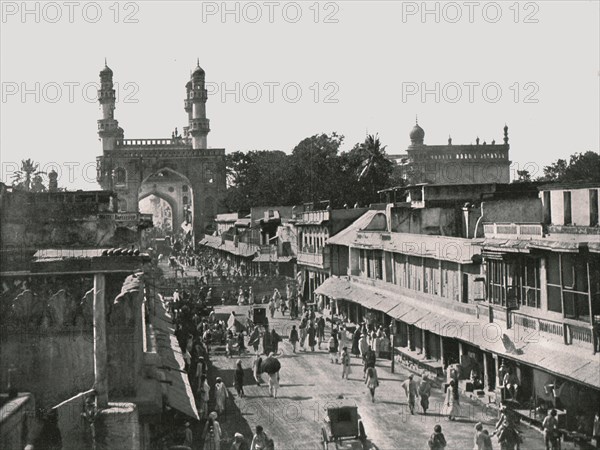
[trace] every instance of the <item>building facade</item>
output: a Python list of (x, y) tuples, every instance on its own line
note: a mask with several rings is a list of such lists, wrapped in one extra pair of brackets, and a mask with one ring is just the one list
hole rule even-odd
[(428, 145), (424, 143), (425, 131), (417, 123), (410, 132), (411, 144), (402, 155), (390, 155), (390, 159), (397, 164), (403, 178), (407, 179), (410, 183), (449, 184), (510, 183), (510, 171), (508, 126), (504, 127), (503, 143), (498, 144), (494, 139), (489, 143), (476, 138), (475, 145), (454, 145), (450, 136), (447, 145)]
[[(333, 310), (348, 323), (387, 327), (394, 336), (394, 345), (401, 362), (441, 375), (448, 366), (458, 363), (462, 390), (474, 378), (479, 379), (485, 400), (515, 399), (516, 412), (540, 423), (549, 408), (558, 408), (562, 426), (570, 430), (585, 429), (590, 436), (600, 394), (600, 339), (598, 333), (600, 318), (600, 230), (597, 225), (598, 186), (540, 186), (534, 198), (530, 185), (497, 186), (485, 195), (476, 193), (463, 207), (455, 206), (457, 224), (450, 226), (450, 204), (428, 203), (426, 199), (389, 205), (385, 210), (370, 210), (343, 231), (328, 239), (332, 275), (315, 292), (331, 297)], [(519, 387), (511, 392), (505, 384), (507, 373)]]
[(97, 179), (102, 188), (117, 192), (119, 199), (119, 210), (125, 212), (139, 212), (139, 202), (148, 197), (157, 197), (164, 201), (171, 212), (172, 230), (177, 233), (184, 224), (192, 224), (195, 232), (200, 235), (213, 225), (216, 214), (221, 211), (221, 202), (226, 190), (225, 169), (225, 150), (207, 147), (207, 136), (210, 130), (209, 119), (205, 118), (207, 96), (204, 71), (198, 64), (186, 86), (185, 110), (188, 115), (188, 124), (181, 135), (176, 128), (170, 138), (125, 139), (123, 130), (114, 116), (115, 96), (112, 70), (106, 66), (100, 73), (99, 101), (102, 109), (102, 118), (98, 120), (98, 132), (102, 145), (102, 155), (97, 158)]

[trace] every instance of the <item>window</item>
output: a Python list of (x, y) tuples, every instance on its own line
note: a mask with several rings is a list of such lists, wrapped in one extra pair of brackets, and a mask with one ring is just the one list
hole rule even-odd
[(518, 304), (519, 289), (518, 284), (518, 266), (515, 260), (508, 261), (492, 259), (487, 259), (487, 284), (488, 300), (492, 303), (508, 307), (516, 307)]
[(589, 226), (598, 226), (599, 222), (598, 199), (598, 189), (590, 189), (589, 192), (590, 216), (590, 221)]
[(564, 225), (570, 225), (572, 224), (571, 203), (571, 193), (570, 191), (567, 191), (563, 192), (563, 197), (564, 219)]
[(119, 199), (118, 202), (118, 212), (127, 212), (127, 201), (124, 199)]
[(190, 204), (189, 203), (189, 198), (187, 196), (183, 196), (183, 199), (182, 200), (184, 205)]
[(522, 281), (521, 302), (524, 305), (531, 307), (540, 308), (540, 262), (538, 258), (533, 258), (525, 257), (523, 261), (521, 277)]
[(182, 188), (182, 192), (188, 192), (189, 189), (187, 185), (183, 185)]
[(114, 181), (116, 185), (125, 185), (126, 183), (126, 170), (122, 168), (117, 168), (114, 173)]
[(373, 251), (374, 273), (374, 277), (377, 279), (382, 280), (383, 278), (383, 256), (381, 251)]
[(543, 209), (544, 223), (547, 224), (551, 224), (552, 215), (551, 204), (551, 191), (544, 191), (543, 194)]
[[(554, 253), (549, 255), (547, 264), (548, 270), (548, 310), (556, 312), (563, 313), (566, 318), (588, 322), (590, 321), (590, 300), (588, 292), (588, 261), (580, 255), (567, 253), (557, 254)], [(590, 270), (594, 267), (594, 260), (590, 259)], [(591, 281), (595, 281), (594, 276)]]

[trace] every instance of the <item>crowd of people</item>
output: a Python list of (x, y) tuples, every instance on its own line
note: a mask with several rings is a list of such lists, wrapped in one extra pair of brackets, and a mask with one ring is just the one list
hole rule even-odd
[[(295, 320), (288, 335), (282, 336), (273, 328), (252, 323), (252, 316), (248, 317), (246, 333), (236, 329), (234, 312), (229, 321), (217, 320), (210, 307), (210, 303), (219, 303), (208, 286), (201, 283), (196, 289), (175, 291), (168, 306), (174, 318), (176, 329), (175, 333), (182, 350), (190, 383), (195, 395), (202, 426), (201, 439), (206, 450), (219, 449), (224, 437), (218, 418), (224, 416), (230, 394), (224, 381), (217, 377), (213, 387), (209, 385), (207, 377), (211, 344), (224, 344), (226, 356), (231, 357), (253, 351), (252, 373), (256, 384), (261, 385), (266, 381), (270, 397), (277, 398), (280, 381), (279, 370), (264, 373), (265, 363), (280, 354), (279, 344), (287, 337), (293, 352), (313, 352), (324, 349), (328, 352), (330, 364), (341, 364), (341, 378), (348, 380), (352, 372), (352, 357), (361, 359), (363, 379), (372, 402), (376, 401), (376, 391), (380, 384), (377, 368), (377, 359), (390, 354), (391, 343), (387, 328), (382, 325), (364, 322), (357, 325), (323, 315), (322, 302), (308, 303), (297, 293), (293, 283), (288, 284), (283, 295), (276, 287), (271, 295), (257, 298), (251, 287), (240, 287), (237, 293), (222, 297), (220, 303), (244, 305), (263, 304), (273, 319), (277, 313)], [(518, 448), (521, 438), (516, 421), (508, 408), (503, 404), (497, 426), (491, 435), (479, 422), (474, 429), (474, 450), (489, 450), (493, 448), (491, 438), (496, 435), (501, 449)], [(435, 381), (424, 374), (418, 382), (413, 374), (402, 382), (401, 387), (406, 397), (410, 413), (415, 414), (419, 398), (422, 414), (426, 415), (430, 407), (429, 400)], [(457, 371), (449, 367), (442, 413), (452, 422), (460, 415), (460, 402)], [(274, 443), (259, 425), (252, 439), (236, 431), (231, 446), (233, 450), (266, 450), (274, 447)], [(245, 397), (244, 387), (246, 383), (242, 359), (237, 359), (232, 384), (239, 398)], [(444, 449), (447, 443), (440, 424), (436, 426), (427, 444), (431, 449)], [(192, 448), (192, 434), (188, 423), (184, 429), (184, 444)], [(545, 422), (549, 443), (555, 433), (551, 417)], [(209, 405), (214, 403), (214, 411), (209, 411)]]

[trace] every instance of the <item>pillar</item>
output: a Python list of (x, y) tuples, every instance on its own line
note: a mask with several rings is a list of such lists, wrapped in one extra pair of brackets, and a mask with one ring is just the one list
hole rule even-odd
[(105, 409), (101, 411), (97, 420), (95, 441), (96, 439), (96, 449), (101, 450), (121, 449), (141, 450), (141, 432), (140, 428), (138, 410), (134, 403), (112, 403)]
[(427, 343), (427, 331), (424, 329), (421, 330), (422, 334), (422, 351), (425, 359), (429, 359), (430, 355), (429, 350)]
[(547, 311), (548, 301), (547, 280), (546, 257), (541, 257), (540, 260), (540, 305), (541, 311)]
[(106, 321), (105, 303), (106, 281), (104, 274), (94, 274), (94, 281), (93, 313), (94, 361), (95, 389), (97, 393), (97, 408), (102, 409), (108, 407), (107, 356)]
[(499, 367), (500, 367), (497, 354), (492, 354), (493, 360), (494, 358), (495, 366), (496, 370), (494, 375), (496, 379), (496, 383), (495, 384), (497, 387), (502, 385), (502, 380), (499, 379)]
[(489, 377), (490, 376), (489, 372), (488, 361), (488, 354), (485, 352), (483, 352), (483, 379), (484, 387), (488, 387), (488, 391), (491, 385)]
[(443, 366), (445, 361), (444, 357), (445, 357), (444, 353), (444, 349), (443, 336), (441, 335), (439, 335), (440, 349), (440, 359), (442, 363)]

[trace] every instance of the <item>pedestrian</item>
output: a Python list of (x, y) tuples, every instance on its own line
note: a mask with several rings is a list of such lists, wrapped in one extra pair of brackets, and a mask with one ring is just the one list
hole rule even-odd
[(206, 379), (206, 375), (201, 375), (200, 382), (198, 388), (199, 392), (199, 415), (201, 421), (208, 415), (208, 405), (210, 398), (210, 388)]
[(326, 325), (325, 320), (323, 316), (320, 316), (318, 320), (317, 321), (317, 338), (319, 351), (321, 349), (321, 345), (325, 337), (325, 327)]
[(244, 335), (241, 331), (239, 334), (238, 332), (238, 344), (237, 342), (238, 347), (238, 351), (240, 356), (244, 353), (246, 349), (244, 341)]
[(226, 347), (226, 354), (228, 358), (232, 358), (233, 354), (233, 350), (236, 344), (237, 344), (237, 340), (234, 336), (232, 331), (230, 329), (227, 334)]
[(248, 290), (248, 301), (250, 305), (253, 305), (255, 302), (255, 298), (254, 293), (251, 285)]
[(268, 307), (270, 312), (271, 318), (274, 318), (274, 313), (276, 309), (275, 303), (273, 299), (270, 299)]
[(474, 444), (473, 450), (484, 450), (484, 440), (485, 436), (483, 432), (483, 425), (480, 421), (475, 425)]
[(557, 441), (560, 441), (560, 436), (558, 430), (557, 410), (551, 409), (548, 414), (544, 419), (542, 425), (546, 450), (558, 448)]
[(415, 404), (416, 396), (418, 396), (418, 389), (416, 381), (414, 381), (414, 375), (411, 374), (401, 385), (404, 390), (406, 395), (408, 399), (408, 403), (411, 414), (414, 415)]
[(248, 450), (248, 447), (243, 435), (241, 433), (237, 432), (234, 435), (234, 439), (231, 447), (230, 450)]
[(222, 434), (219, 422), (217, 421), (218, 415), (216, 411), (211, 412), (205, 425), (203, 434), (204, 438), (204, 450), (220, 450), (220, 443)]
[(316, 343), (316, 331), (315, 326), (313, 326), (312, 321), (308, 327), (307, 333), (308, 337), (308, 345), (311, 349), (312, 352), (314, 352)]
[[(267, 375), (269, 376), (268, 380), (269, 390), (270, 395), (274, 397), (275, 398), (277, 398), (277, 391), (279, 387), (279, 382), (280, 378), (279, 375), (279, 371)], [(274, 353), (270, 353), (268, 358), (273, 358), (275, 357)]]
[(360, 337), (358, 344), (360, 356), (364, 359), (365, 354), (369, 348), (370, 347), (367, 341), (367, 338), (365, 334), (361, 334)]
[(301, 321), (299, 326), (300, 332), (300, 346), (303, 351), (306, 339), (307, 333), (308, 323), (308, 319), (305, 318), (307, 317), (303, 317)]
[(225, 410), (225, 406), (226, 400), (229, 395), (227, 388), (220, 377), (217, 376), (215, 386), (215, 399), (217, 412), (222, 415)]
[(278, 347), (279, 343), (281, 340), (281, 338), (274, 328), (271, 331), (271, 340), (270, 338), (271, 343), (271, 347), (272, 351), (276, 354), (278, 354)]
[(444, 434), (442, 432), (442, 427), (439, 425), (435, 425), (434, 432), (431, 436), (428, 441), (428, 445), (430, 449), (435, 450), (441, 450), (445, 448), (447, 444)]
[(266, 450), (273, 446), (272, 438), (271, 440), (263, 430), (263, 427), (257, 424), (256, 428), (256, 432), (253, 437), (250, 450)]
[(375, 389), (379, 386), (379, 383), (376, 370), (374, 367), (369, 367), (366, 372), (366, 378), (365, 383), (369, 389), (371, 396), (372, 402), (374, 402)]
[(296, 347), (298, 340), (299, 342), (298, 332), (295, 325), (293, 325), (291, 330), (290, 333), (289, 340), (292, 346), (294, 354), (295, 352), (296, 354)]
[(426, 415), (427, 411), (429, 408), (429, 399), (431, 392), (431, 382), (427, 374), (424, 374), (421, 381), (419, 385), (419, 389), (418, 393), (420, 397), (420, 403), (423, 410), (423, 414)]
[(281, 295), (278, 289), (276, 288), (274, 288), (272, 299), (276, 310), (280, 310), (281, 308)]
[(447, 389), (446, 394), (445, 400), (446, 412), (448, 415), (448, 420), (453, 421), (459, 413), (459, 409), (460, 405), (459, 400), (458, 386), (456, 384), (454, 380), (451, 380)]
[(255, 325), (253, 330), (249, 337), (249, 341), (248, 344), (252, 346), (253, 349), (255, 354), (259, 353), (258, 352), (259, 347), (260, 343), (260, 331), (258, 325)]
[(193, 436), (192, 431), (190, 428), (190, 422), (185, 421), (185, 425), (184, 432), (185, 439), (183, 445), (188, 447), (193, 448)]
[(340, 351), (340, 356), (343, 349), (343, 348), (347, 346), (347, 341), (346, 330), (344, 326), (343, 325), (339, 327), (338, 334), (338, 344)]
[(253, 362), (253, 375), (257, 385), (260, 386), (261, 382), (261, 371), (262, 359), (257, 353), (256, 357)]
[(344, 377), (349, 380), (349, 374), (351, 373), (350, 364), (350, 354), (349, 356), (347, 347), (343, 347), (341, 357), (341, 363), (343, 368), (342, 371), (342, 380)]
[(271, 338), (271, 334), (268, 330), (268, 328), (266, 328), (264, 333), (263, 334), (262, 338), (263, 352), (266, 356), (267, 355), (271, 352), (272, 345)]
[(366, 375), (366, 371), (370, 368), (374, 368), (376, 363), (376, 358), (375, 353), (371, 348), (371, 346), (368, 346), (366, 351), (363, 355), (363, 366), (364, 368), (363, 373), (363, 377), (367, 376)]
[(338, 351), (337, 344), (338, 346), (337, 340), (335, 336), (335, 332), (330, 336), (328, 344), (330, 356), (331, 358), (331, 363), (333, 364), (335, 359), (335, 363), (337, 364), (338, 360), (337, 353), (338, 355)]
[(242, 360), (238, 359), (236, 364), (236, 368), (234, 377), (235, 377), (234, 385), (239, 397), (242, 398), (245, 396), (243, 388), (244, 384), (244, 371), (242, 365)]

